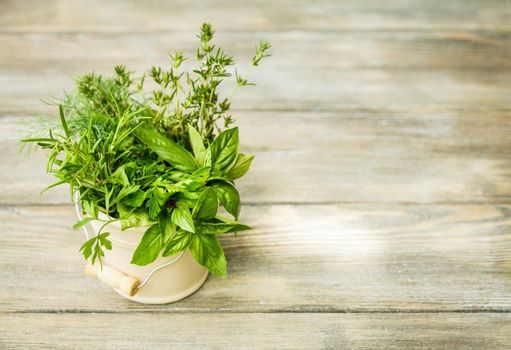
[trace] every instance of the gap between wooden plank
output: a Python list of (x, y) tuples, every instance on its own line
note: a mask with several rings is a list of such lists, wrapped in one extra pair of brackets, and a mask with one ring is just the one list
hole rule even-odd
[[(187, 309), (181, 310), (177, 309), (173, 309), (171, 313), (184, 315), (189, 314), (262, 314), (363, 314), (373, 314), (377, 315), (394, 314), (511, 314), (511, 307), (504, 309), (495, 309), (487, 308), (467, 310), (447, 309), (430, 310), (410, 309), (369, 310), (365, 309), (299, 309), (295, 310), (291, 309), (259, 310), (245, 310), (217, 309), (213, 310), (209, 309)], [(145, 310), (139, 309), (135, 311), (124, 310), (120, 309), (116, 310), (109, 310), (99, 309), (95, 310), (73, 309), (52, 310), (46, 309), (26, 309), (28, 310), (0, 311), (0, 314), (128, 314), (169, 314), (170, 312), (162, 309), (149, 309)]]
[[(295, 34), (299, 33), (308, 34), (344, 34), (381, 33), (406, 33), (413, 32), (423, 34), (434, 34), (440, 32), (449, 32), (464, 31), (503, 35), (511, 33), (511, 27), (507, 28), (465, 28), (455, 27), (429, 28), (410, 28), (402, 29), (382, 28), (368, 29), (360, 28), (322, 29), (305, 29), (297, 27), (295, 28), (289, 28), (281, 30), (266, 30), (262, 29), (249, 31), (245, 30), (225, 29), (217, 32), (220, 34), (238, 34), (242, 35), (265, 34), (282, 34), (291, 33)], [(165, 29), (135, 30), (131, 29), (121, 30), (95, 30), (91, 29), (83, 30), (55, 30), (49, 29), (39, 30), (31, 29), (25, 30), (0, 28), (0, 35), (21, 35), (44, 34), (71, 35), (87, 34), (94, 35), (103, 35), (107, 36), (116, 35), (132, 35), (173, 34), (188, 35), (192, 37), (196, 36), (200, 28), (185, 30), (173, 29)]]
[[(320, 206), (343, 205), (387, 205), (410, 206), (419, 206), (423, 205), (428, 206), (442, 205), (451, 206), (472, 206), (476, 205), (487, 206), (506, 206), (511, 205), (511, 201), (437, 201), (432, 202), (396, 201), (389, 202), (383, 201), (378, 201), (363, 200), (359, 201), (312, 201), (304, 202), (268, 201), (252, 202), (242, 201), (242, 207), (260, 207), (276, 205), (277, 206)], [(74, 206), (73, 202), (48, 202), (50, 203), (39, 202), (29, 203), (31, 202), (18, 203), (0, 202), (0, 209), (31, 207), (59, 207)]]
[[(447, 113), (480, 113), (484, 112), (489, 113), (511, 113), (511, 107), (509, 108), (480, 107), (471, 108), (469, 109), (460, 107), (456, 108), (450, 107), (434, 109), (435, 108), (413, 109), (399, 109), (395, 108), (389, 109), (351, 108), (327, 108), (319, 107), (302, 109), (285, 107), (279, 108), (272, 107), (268, 108), (260, 107), (254, 107), (244, 108), (240, 106), (232, 109), (231, 111), (234, 116), (240, 113), (247, 113), (252, 114), (256, 113), (267, 114), (290, 113), (303, 114), (308, 113), (321, 115), (324, 114), (355, 114), (364, 113), (378, 115), (387, 114), (399, 114), (430, 113), (434, 114)], [(28, 120), (40, 115), (51, 118), (56, 118), (57, 112), (57, 108), (55, 111), (43, 114), (39, 112), (29, 113), (20, 110), (14, 111), (0, 111), (0, 120), (16, 118), (20, 120)]]

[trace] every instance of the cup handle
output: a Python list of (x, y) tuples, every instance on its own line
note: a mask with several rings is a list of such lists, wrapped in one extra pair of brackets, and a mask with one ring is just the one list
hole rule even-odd
[(139, 289), (140, 281), (132, 276), (129, 276), (118, 270), (108, 265), (103, 264), (102, 268), (99, 263), (93, 264), (88, 260), (84, 270), (86, 275), (96, 277), (103, 282), (113, 288), (118, 289), (122, 291), (129, 296), (133, 296), (137, 293)]

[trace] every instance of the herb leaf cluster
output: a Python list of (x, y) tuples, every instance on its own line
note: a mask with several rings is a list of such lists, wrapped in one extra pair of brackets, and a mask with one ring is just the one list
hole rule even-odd
[[(252, 84), (238, 74), (231, 75), (234, 59), (212, 43), (214, 32), (210, 24), (202, 24), (199, 36), (200, 44), (196, 52), (198, 67), (188, 72), (180, 71), (181, 65), (187, 58), (179, 51), (170, 56), (170, 68), (152, 67), (147, 75), (155, 87), (149, 91), (145, 86), (146, 75), (137, 78), (123, 66), (116, 66), (112, 77), (89, 73), (76, 80), (77, 89), (59, 101), (60, 125), (48, 130), (48, 136), (27, 138), (21, 141), (34, 143), (49, 151), (47, 170), (59, 179), (47, 188), (69, 183), (72, 195), (77, 191), (86, 218), (74, 225), (75, 230), (94, 220), (102, 221), (103, 225), (96, 236), (85, 242), (80, 249), (86, 259), (100, 260), (112, 246), (104, 227), (113, 222), (119, 221), (122, 228), (148, 226), (130, 261), (137, 265), (148, 265), (160, 256), (170, 256), (189, 249), (196, 260), (217, 276), (226, 276), (226, 262), (223, 249), (216, 235), (250, 229), (239, 222), (240, 196), (233, 182), (249, 170), (254, 155), (239, 152), (239, 135), (229, 111), (231, 99), (220, 97), (219, 86), (227, 78), (235, 78), (235, 89)], [(266, 55), (271, 44), (261, 41), (251, 63), (256, 66)], [(108, 221), (99, 216), (100, 211), (108, 216)]]

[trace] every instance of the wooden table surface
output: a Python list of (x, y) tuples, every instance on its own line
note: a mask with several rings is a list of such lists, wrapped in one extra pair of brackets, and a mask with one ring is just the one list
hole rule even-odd
[[(289, 349), (511, 349), (511, 2), (502, 0), (470, 1), (463, 0), (251, 1), (28, 1), (0, 0), (0, 349), (62, 348), (77, 349), (253, 349), (258, 348)], [(19, 155), (19, 132), (39, 123), (34, 116), (57, 113), (38, 99), (72, 88), (72, 77), (90, 71), (109, 72), (114, 65), (123, 63), (139, 71), (167, 61), (166, 53), (180, 48), (191, 56), (201, 22), (210, 20), (217, 30), (217, 41), (238, 59), (242, 71), (259, 84), (236, 95), (233, 109), (241, 131), (242, 149), (257, 155), (251, 173), (238, 183), (244, 204), (241, 218), (255, 229), (235, 237), (223, 237), (230, 275), (225, 281), (211, 276), (197, 293), (178, 303), (156, 306), (140, 305), (123, 300), (109, 288), (83, 275), (83, 259), (77, 251), (83, 236), (70, 228), (75, 218), (66, 187), (39, 196), (39, 191), (54, 179), (44, 173), (45, 154)], [(246, 64), (258, 39), (271, 40), (273, 57), (253, 71)]]

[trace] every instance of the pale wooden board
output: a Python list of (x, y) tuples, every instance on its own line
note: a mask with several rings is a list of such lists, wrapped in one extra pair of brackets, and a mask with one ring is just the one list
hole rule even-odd
[[(235, 57), (243, 67), (253, 55), (255, 46), (262, 38), (272, 42), (271, 58), (265, 59), (257, 70), (256, 76), (269, 69), (284, 70), (303, 68), (320, 70), (379, 69), (400, 70), (404, 69), (451, 70), (511, 70), (511, 33), (492, 31), (427, 31), (311, 32), (303, 31), (281, 32), (217, 32), (212, 42)], [(74, 73), (87, 70), (111, 71), (114, 64), (124, 63), (136, 69), (148, 70), (152, 64), (165, 64), (169, 61), (167, 54), (180, 49), (189, 59), (182, 67), (188, 67), (195, 62), (195, 51), (199, 43), (198, 28), (193, 32), (158, 32), (149, 34), (143, 33), (49, 33), (41, 32), (19, 33), (0, 33), (1, 42), (0, 61), (2, 71), (17, 72), (27, 70), (47, 71), (52, 70), (57, 73)], [(64, 63), (56, 71), (55, 65)]]
[[(276, 110), (362, 110), (369, 108), (376, 110), (399, 110), (418, 111), (435, 108), (463, 110), (509, 110), (511, 105), (509, 97), (511, 78), (511, 42), (509, 32), (416, 32), (324, 33), (287, 32), (283, 33), (219, 33), (218, 43), (237, 58), (240, 64), (238, 69), (259, 86), (240, 90), (232, 104), (237, 109)], [(102, 73), (111, 72), (114, 65), (125, 64), (141, 73), (153, 65), (167, 64), (167, 52), (181, 48), (191, 55), (196, 45), (195, 32), (145, 34), (135, 33), (106, 34), (102, 33), (50, 33), (0, 34), (0, 40), (4, 46), (0, 53), (0, 115), (24, 115), (50, 111), (39, 99), (62, 95), (63, 89), (73, 89), (73, 77), (93, 70)], [(273, 41), (272, 57), (255, 69), (248, 67), (254, 46), (261, 38)], [(225, 92), (230, 93), (231, 89), (227, 85)]]
[(437, 206), (353, 204), (349, 205), (304, 205), (244, 206), (241, 219), (255, 228), (252, 232), (240, 233), (237, 238), (225, 235), (222, 240), (228, 262), (229, 277), (225, 280), (210, 276), (205, 285), (194, 295), (178, 303), (158, 306), (141, 305), (126, 301), (100, 282), (83, 275), (83, 259), (77, 251), (83, 238), (82, 232), (72, 231), (71, 226), (77, 219), (71, 206), (2, 207), (0, 213), (0, 311), (35, 311), (126, 312), (143, 310), (175, 313), (188, 311), (201, 312), (221, 311), (236, 312), (294, 312), (437, 311), (461, 310), (466, 311), (511, 311), (511, 206)]
[(4, 350), (33, 348), (86, 349), (283, 349), (457, 349), (509, 349), (511, 345), (511, 314), (485, 314), (285, 314), (233, 314), (217, 313), (195, 314), (34, 314), (0, 314), (0, 345)]
[[(308, 203), (365, 201), (370, 202), (409, 202), (424, 203), (447, 202), (451, 203), (495, 201), (499, 203), (511, 203), (511, 156), (511, 125), (509, 112), (486, 112), (483, 119), (480, 112), (427, 110), (419, 113), (373, 111), (324, 113), (269, 112), (265, 113), (241, 111), (235, 113), (241, 133), (241, 149), (256, 155), (251, 171), (238, 181), (243, 201), (249, 203), (294, 202)], [(69, 203), (69, 194), (67, 186), (50, 190), (43, 195), (38, 195), (42, 189), (57, 180), (45, 173), (45, 153), (41, 151), (26, 155), (20, 153), (19, 139), (25, 130), (41, 127), (31, 118), (0, 117), (0, 153), (3, 160), (0, 164), (0, 204)]]
[[(511, 5), (505, 1), (376, 0), (356, 1), (144, 1), (5, 1), (0, 5), (0, 349), (33, 348), (234, 348), (509, 349), (511, 340), (511, 166), (511, 59)], [(210, 20), (218, 31), (217, 41), (240, 61), (240, 69), (260, 86), (239, 92), (233, 105), (242, 133), (242, 148), (257, 155), (251, 173), (238, 183), (245, 203), (241, 219), (254, 226), (254, 231), (223, 239), (229, 266), (229, 279), (210, 277), (202, 289), (180, 303), (156, 306), (139, 305), (123, 300), (98, 281), (82, 276), (83, 261), (77, 251), (83, 237), (69, 228), (76, 219), (63, 188), (39, 197), (37, 192), (53, 180), (42, 174), (44, 158), (41, 152), (28, 159), (17, 155), (17, 131), (33, 121), (30, 115), (55, 112), (37, 99), (71, 88), (73, 76), (89, 71), (108, 72), (114, 64), (125, 63), (137, 71), (165, 61), (167, 52), (180, 48), (190, 55), (196, 43), (194, 37), (201, 22)], [(264, 38), (274, 43), (273, 57), (257, 70), (249, 71), (247, 65), (254, 43)]]
[(193, 30), (204, 21), (211, 21), (223, 30), (241, 31), (254, 30), (260, 31), (305, 29), (310, 30), (377, 30), (386, 29), (397, 30), (482, 29), (509, 29), (511, 21), (511, 14), (508, 3), (504, 0), (455, 0), (451, 1), (433, 0), (342, 1), (330, 0), (229, 1), (170, 1), (154, 0), (141, 2), (133, 0), (101, 1), (97, 0), (81, 1), (27, 1), (5, 0), (0, 3), (0, 29), (12, 31), (128, 31)]

